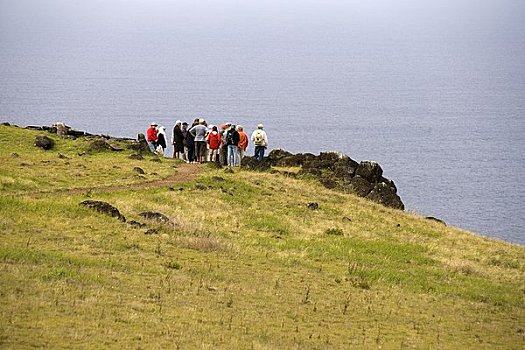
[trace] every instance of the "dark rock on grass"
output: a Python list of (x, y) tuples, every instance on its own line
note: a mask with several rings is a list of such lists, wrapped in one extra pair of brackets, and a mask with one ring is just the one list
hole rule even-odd
[(271, 151), (266, 159), (272, 166), (291, 167), (297, 167), (303, 165), (305, 162), (314, 160), (317, 157), (314, 155), (309, 153), (301, 154), (303, 153), (293, 154), (284, 150), (280, 149), (276, 149)]
[(157, 234), (160, 232), (156, 229), (152, 228), (153, 229), (149, 229), (144, 232), (145, 235), (152, 235)]
[(142, 174), (141, 175), (145, 174), (144, 170), (142, 168), (138, 167), (134, 167), (133, 170), (135, 172), (138, 174)]
[(234, 174), (233, 168), (232, 170), (230, 167), (228, 167), (224, 169), (224, 173), (230, 174)]
[(334, 189), (338, 187), (338, 185), (337, 181), (330, 177), (321, 177), (319, 180), (322, 185), (326, 188), (330, 189)]
[(319, 209), (319, 204), (316, 202), (309, 202), (311, 203), (307, 203), (307, 208), (311, 210), (315, 210)]
[(196, 184), (194, 187), (195, 190), (207, 190), (208, 188), (208, 186), (201, 184)]
[(388, 207), (397, 209), (404, 210), (404, 205), (401, 200), (399, 196), (398, 196), (393, 188), (389, 186), (385, 183), (376, 183), (372, 191), (365, 197), (377, 203), (384, 205)]
[(20, 156), (18, 153), (14, 152), (12, 154), (11, 152), (11, 157), (14, 158), (19, 158)]
[(137, 153), (138, 154), (132, 154), (128, 156), (129, 159), (136, 160), (142, 160), (145, 158), (142, 155)]
[(54, 140), (46, 136), (45, 136), (40, 135), (36, 137), (34, 145), (45, 150), (49, 150), (53, 148), (55, 143)]
[(429, 216), (425, 217), (425, 219), (437, 222), (443, 224), (445, 226), (447, 226), (446, 222), (442, 220), (432, 216)]
[(70, 159), (68, 157), (61, 153), (58, 153), (58, 158), (63, 159)]
[(361, 197), (366, 197), (372, 190), (374, 186), (367, 180), (362, 177), (358, 175), (354, 177), (350, 183), (350, 187), (352, 191), (356, 194)]
[(356, 171), (356, 175), (358, 175), (365, 179), (371, 183), (377, 183), (381, 181), (382, 177), (383, 171), (381, 167), (377, 162), (373, 161), (362, 161), (359, 165)]
[(100, 201), (96, 201), (88, 200), (80, 203), (80, 205), (90, 208), (104, 214), (106, 214), (113, 217), (117, 217), (118, 221), (126, 222), (126, 218), (119, 212), (119, 210), (110, 204), (106, 202)]
[(146, 227), (146, 224), (144, 224), (134, 220), (132, 220), (127, 223), (133, 227), (138, 228), (142, 228)]
[(150, 152), (150, 150), (147, 143), (145, 135), (143, 133), (139, 133), (137, 137), (137, 140), (133, 140), (128, 146), (128, 148), (134, 150), (139, 153), (145, 153)]
[(139, 213), (139, 217), (140, 216), (148, 220), (155, 221), (161, 224), (169, 225), (174, 226), (174, 223), (165, 215), (161, 213), (157, 212), (153, 212), (147, 211), (149, 212), (145, 212)]
[(153, 155), (155, 156), (149, 161), (156, 162), (161, 162), (161, 160), (157, 155)]
[(249, 170), (258, 171), (267, 171), (271, 168), (271, 164), (265, 159), (261, 161), (253, 157), (252, 157), (247, 156), (243, 158), (241, 168)]
[(220, 182), (225, 181), (225, 179), (219, 176), (213, 176), (212, 179), (213, 181), (217, 181)]
[(103, 139), (99, 139), (92, 141), (87, 149), (91, 152), (98, 152), (110, 150), (111, 151), (122, 151), (123, 149), (112, 145), (107, 141)]
[(350, 217), (346, 216), (345, 215), (342, 219), (343, 220), (341, 221), (352, 222), (352, 219)]

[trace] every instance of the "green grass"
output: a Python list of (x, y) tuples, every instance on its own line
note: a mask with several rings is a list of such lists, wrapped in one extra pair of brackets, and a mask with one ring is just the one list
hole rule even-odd
[[(411, 214), (385, 208), (360, 198), (323, 188), (310, 178), (296, 179), (275, 174), (238, 171), (233, 174), (203, 167), (199, 176), (184, 183), (161, 183), (153, 188), (132, 187), (147, 181), (154, 181), (173, 175), (181, 165), (168, 159), (160, 163), (128, 160), (129, 151), (77, 155), (88, 147), (88, 141), (56, 138), (56, 149), (44, 152), (31, 145), (38, 132), (0, 126), (0, 159), (6, 166), (0, 170), (0, 309), (0, 348), (65, 348), (332, 349), (365, 348), (521, 349), (525, 341), (525, 248), (490, 239), (420, 218)], [(79, 205), (85, 199), (104, 200), (117, 207), (126, 218), (147, 224), (140, 229)], [(163, 225), (139, 217), (141, 211), (160, 211), (171, 219), (175, 226)], [(131, 170), (138, 165), (146, 171), (146, 179), (139, 177)], [(318, 210), (307, 209), (308, 202), (319, 202)], [(147, 229), (155, 229), (158, 234), (144, 235)], [(57, 153), (66, 154), (69, 159), (58, 158)]]

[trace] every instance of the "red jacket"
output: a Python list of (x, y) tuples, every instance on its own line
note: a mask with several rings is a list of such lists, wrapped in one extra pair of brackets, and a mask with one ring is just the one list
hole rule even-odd
[(208, 140), (209, 148), (212, 149), (219, 149), (221, 144), (221, 138), (218, 132), (212, 131), (208, 136)]
[(156, 129), (157, 128), (151, 127), (150, 126), (147, 130), (147, 141), (157, 141), (158, 137), (157, 138), (158, 133)]

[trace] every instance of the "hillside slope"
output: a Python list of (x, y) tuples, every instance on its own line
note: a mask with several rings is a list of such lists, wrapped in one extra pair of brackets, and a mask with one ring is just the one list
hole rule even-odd
[[(262, 349), (419, 348), (521, 349), (525, 343), (525, 247), (485, 238), (377, 204), (361, 198), (326, 189), (313, 180), (290, 178), (282, 175), (235, 170), (233, 174), (203, 166), (187, 165), (166, 158), (159, 162), (129, 159), (130, 152), (89, 152), (89, 139), (68, 140), (50, 134), (0, 125), (0, 226), (2, 234), (0, 245), (0, 346), (10, 348), (46, 347), (55, 348), (231, 348)], [(104, 201), (114, 206), (127, 218), (126, 223), (78, 204), (86, 200)], [(45, 151), (32, 145), (36, 136), (45, 134), (56, 141), (54, 149)], [(144, 218), (142, 212), (159, 212), (171, 219), (168, 223)], [(309, 202), (318, 202), (318, 209), (307, 208)]]

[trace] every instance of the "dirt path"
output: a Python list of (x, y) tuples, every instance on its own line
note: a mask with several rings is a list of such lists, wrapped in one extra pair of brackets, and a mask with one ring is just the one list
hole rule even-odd
[(121, 185), (94, 187), (90, 187), (67, 189), (59, 190), (51, 192), (39, 192), (31, 194), (30, 196), (36, 198), (52, 195), (75, 195), (89, 192), (92, 193), (96, 193), (115, 192), (129, 190), (139, 190), (166, 187), (186, 182), (191, 181), (197, 177), (201, 171), (203, 165), (193, 164), (189, 164), (183, 163), (176, 168), (177, 172), (176, 174), (162, 179), (151, 181)]

